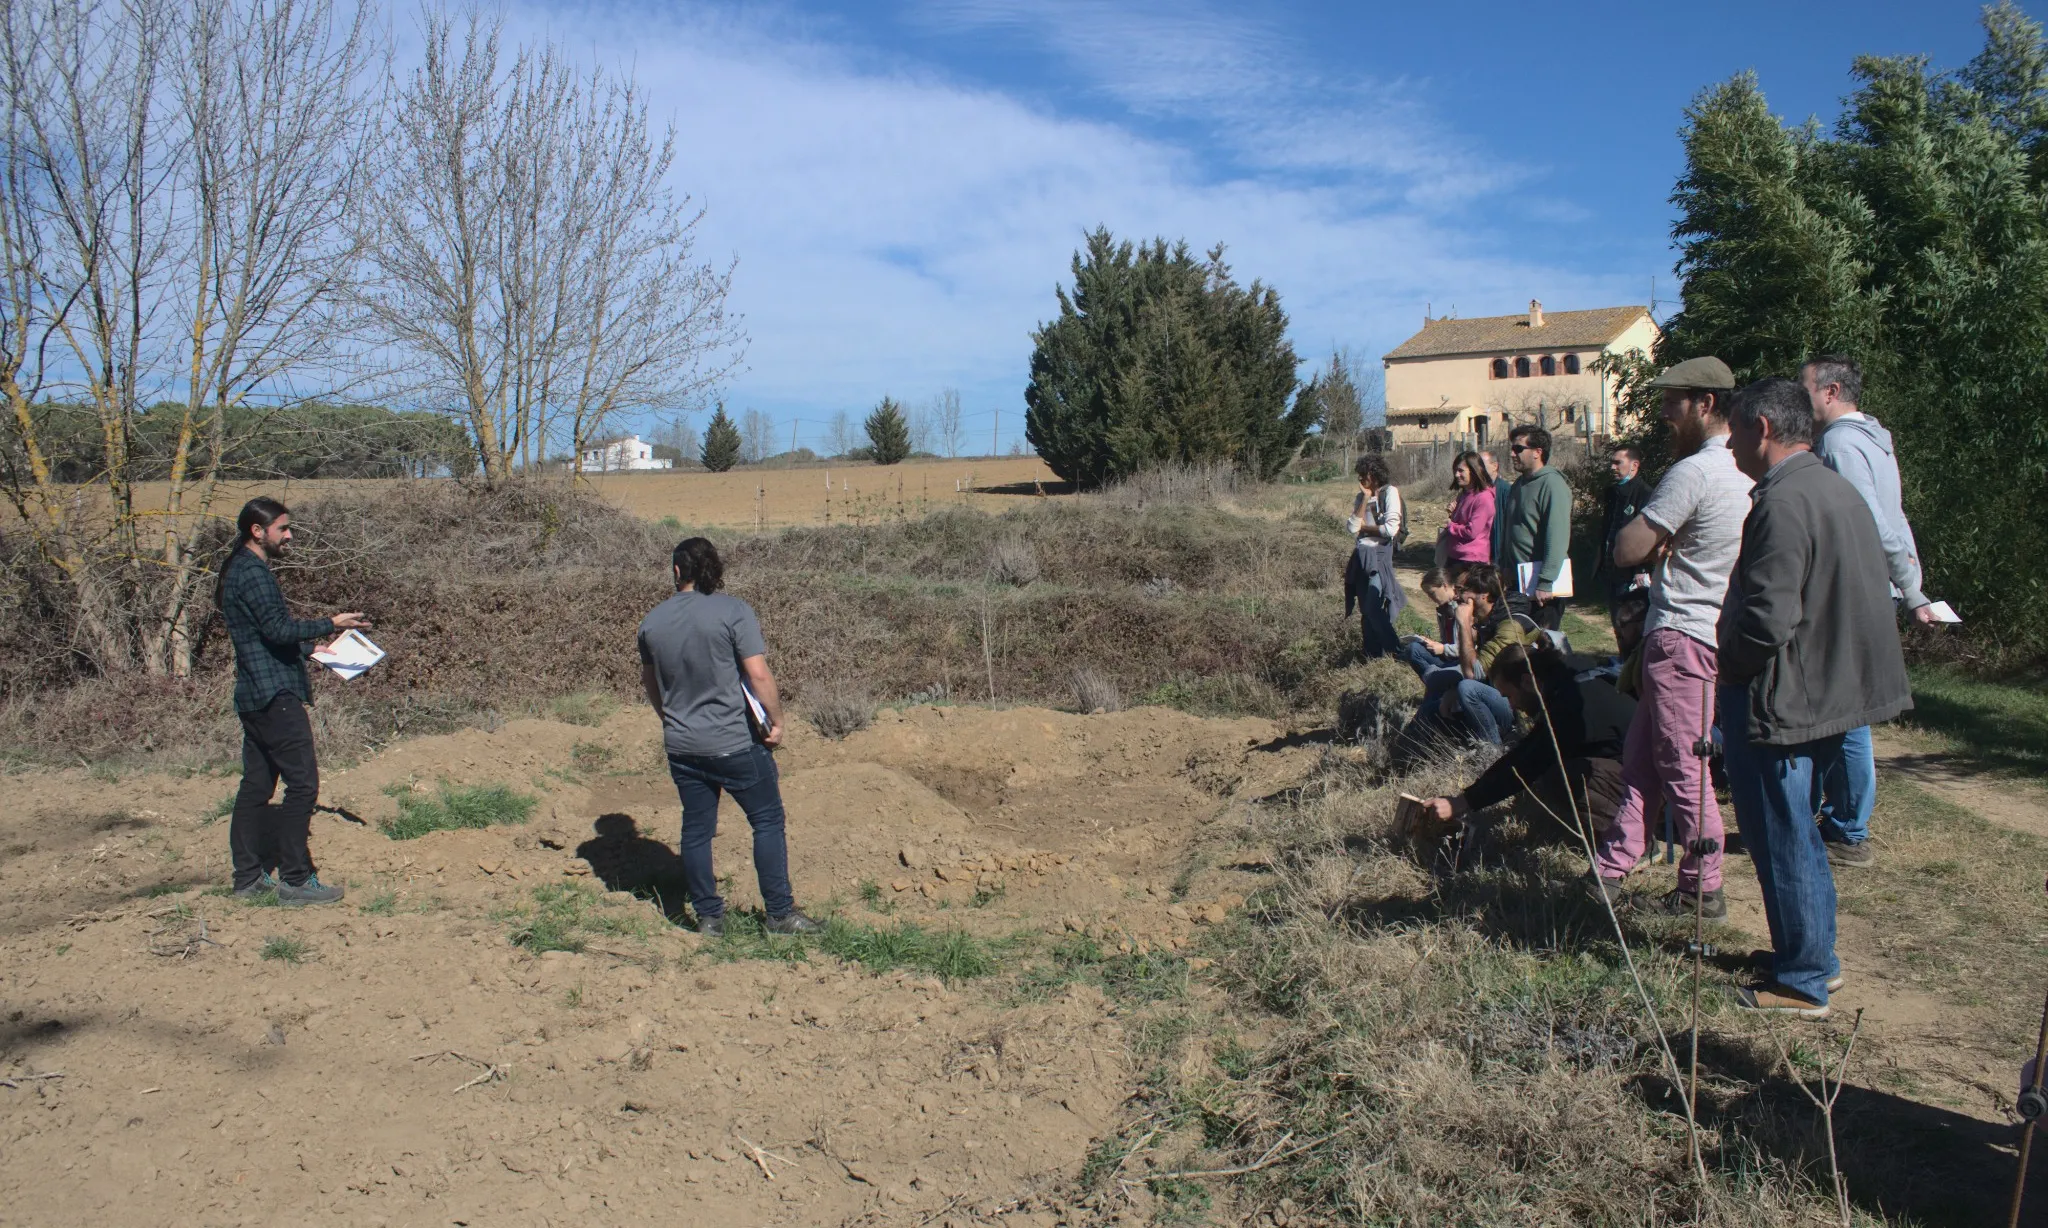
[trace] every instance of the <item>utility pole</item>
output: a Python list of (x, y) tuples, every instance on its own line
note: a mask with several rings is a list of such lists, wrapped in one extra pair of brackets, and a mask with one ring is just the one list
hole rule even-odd
[(1000, 412), (998, 406), (992, 410), (992, 431), (991, 458), (999, 455), (998, 437)]

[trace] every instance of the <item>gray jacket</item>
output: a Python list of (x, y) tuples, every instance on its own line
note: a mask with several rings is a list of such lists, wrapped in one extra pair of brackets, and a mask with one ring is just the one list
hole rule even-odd
[(1738, 560), (1718, 627), (1719, 668), (1722, 684), (1748, 686), (1751, 742), (1788, 747), (1888, 720), (1911, 707), (1910, 691), (1875, 523), (1857, 490), (1813, 455), (1803, 451), (1784, 460), (1754, 488)]
[(1903, 596), (1903, 606), (1909, 611), (1930, 603), (1922, 591), (1923, 577), (1915, 539), (1902, 507), (1902, 485), (1892, 437), (1873, 417), (1841, 418), (1826, 428), (1813, 445), (1813, 452), (1851, 484), (1863, 498), (1875, 519), (1891, 582)]

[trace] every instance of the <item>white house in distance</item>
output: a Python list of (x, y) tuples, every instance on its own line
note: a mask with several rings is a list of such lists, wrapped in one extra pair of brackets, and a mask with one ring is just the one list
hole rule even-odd
[(583, 451), (581, 458), (582, 469), (586, 472), (603, 472), (645, 470), (664, 470), (673, 468), (672, 460), (654, 458), (651, 445), (642, 441), (636, 434), (617, 439), (595, 441)]
[(1592, 364), (1603, 355), (1634, 350), (1649, 355), (1660, 333), (1646, 306), (1623, 306), (1548, 313), (1533, 299), (1528, 314), (1472, 318), (1425, 318), (1422, 330), (1383, 357), (1389, 437), (1394, 444), (1455, 440), (1479, 447), (1504, 442), (1510, 427), (1528, 422), (1561, 433), (1591, 436), (1611, 434), (1617, 379), (1596, 374)]

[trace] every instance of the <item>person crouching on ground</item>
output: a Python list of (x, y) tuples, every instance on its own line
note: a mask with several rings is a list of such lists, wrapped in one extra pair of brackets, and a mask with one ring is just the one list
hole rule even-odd
[[(280, 904), (295, 905), (338, 902), (344, 888), (321, 884), (309, 848), (310, 820), (319, 791), (318, 767), (308, 708), (312, 701), (305, 660), (319, 640), (339, 630), (371, 627), (361, 612), (343, 612), (326, 619), (293, 619), (271, 567), (286, 552), (293, 535), (289, 509), (277, 500), (259, 496), (246, 503), (237, 518), (238, 535), (219, 573), (215, 599), (236, 657), (234, 702), (243, 730), (243, 776), (233, 804), (229, 831), (235, 896), (248, 897), (275, 890)], [(269, 802), (281, 778), (284, 783), (283, 802), (273, 807)]]
[(1621, 761), (1623, 742), (1637, 706), (1603, 678), (1580, 678), (1561, 654), (1542, 639), (1531, 645), (1509, 644), (1495, 658), (1487, 677), (1493, 688), (1532, 723), (1527, 734), (1458, 795), (1426, 799), (1423, 810), (1440, 822), (1451, 822), (1527, 790), (1536, 805), (1569, 827), (1577, 823), (1589, 835), (1612, 822), (1622, 795)]
[[(718, 893), (712, 855), (721, 792), (729, 792), (742, 808), (753, 830), (753, 856), (769, 931), (784, 934), (813, 933), (822, 927), (797, 909), (789, 879), (784, 810), (773, 752), (783, 738), (783, 711), (757, 617), (746, 602), (721, 593), (723, 563), (711, 541), (698, 537), (683, 540), (673, 552), (672, 569), (676, 592), (644, 617), (638, 635), (643, 691), (662, 722), (665, 751), (683, 809), (679, 856), (699, 933), (714, 938), (725, 933), (725, 902)], [(766, 728), (755, 737), (743, 681), (766, 713)]]
[(1738, 467), (1756, 483), (1718, 632), (1719, 710), (1737, 822), (1759, 878), (1774, 953), (1763, 983), (1739, 992), (1742, 1007), (1818, 1020), (1829, 1013), (1829, 995), (1839, 987), (1834, 882), (1816, 814), (1821, 810), (1824, 776), (1841, 768), (1846, 736), (1860, 727), (1891, 719), (1912, 705), (1877, 526), (1857, 488), (1809, 451), (1815, 423), (1808, 391), (1791, 380), (1769, 377), (1738, 392), (1729, 416), (1731, 450)]
[(1391, 484), (1388, 468), (1383, 457), (1373, 454), (1359, 458), (1355, 467), (1359, 488), (1347, 526), (1354, 535), (1354, 549), (1344, 568), (1347, 617), (1355, 599), (1361, 612), (1362, 652), (1367, 659), (1401, 654), (1401, 643), (1394, 624), (1407, 598), (1394, 573), (1394, 552), (1405, 534), (1404, 510), (1400, 490)]
[(1456, 623), (1457, 591), (1456, 582), (1444, 568), (1438, 567), (1425, 572), (1419, 582), (1419, 588), (1436, 613), (1439, 639), (1422, 636), (1404, 637), (1401, 656), (1422, 679), (1439, 669), (1456, 667), (1459, 661), (1456, 645)]
[(1488, 681), (1491, 666), (1506, 648), (1539, 637), (1541, 633), (1513, 616), (1500, 596), (1498, 573), (1488, 564), (1470, 566), (1458, 580), (1453, 635), (1457, 657), (1453, 663), (1421, 675), (1426, 693), (1416, 715), (1402, 734), (1404, 753), (1416, 752), (1442, 737), (1461, 738), (1501, 745), (1515, 728), (1510, 702)]

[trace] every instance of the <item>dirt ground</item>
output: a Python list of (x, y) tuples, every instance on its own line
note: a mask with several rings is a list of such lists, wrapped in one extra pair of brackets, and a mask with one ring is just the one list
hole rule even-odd
[[(541, 884), (626, 885), (671, 868), (680, 807), (661, 767), (655, 721), (635, 710), (594, 729), (537, 720), (409, 742), (324, 780), (323, 798), (349, 815), (317, 814), (314, 843), (324, 878), (351, 884), (345, 904), (304, 910), (253, 907), (197, 889), (224, 880), (226, 823), (206, 820), (233, 782), (222, 778), (95, 780), (81, 770), (0, 777), (0, 1079), (0, 1220), (10, 1223), (266, 1223), (311, 1215), (353, 1224), (693, 1223), (919, 1224), (975, 1214), (1016, 1224), (1052, 1224), (1044, 1194), (1075, 1175), (1090, 1141), (1113, 1126), (1130, 1082), (1116, 1010), (1093, 988), (1069, 987), (1040, 1001), (904, 973), (877, 976), (823, 957), (806, 964), (714, 961), (646, 902), (613, 892), (600, 907), (647, 920), (649, 937), (536, 956), (510, 943), (507, 917)], [(799, 901), (881, 926), (901, 919), (998, 938), (1089, 930), (1106, 947), (1181, 947), (1257, 882), (1250, 868), (1199, 868), (1175, 903), (1168, 885), (1233, 792), (1269, 793), (1303, 774), (1315, 750), (1287, 745), (1267, 721), (1201, 720), (1156, 707), (1111, 716), (928, 707), (892, 712), (839, 744), (797, 728), (781, 756)], [(375, 826), (396, 811), (388, 789), (507, 781), (542, 798), (529, 824), (392, 841)], [(735, 906), (756, 905), (744, 822), (729, 812), (715, 849)], [(301, 965), (259, 957), (274, 936), (309, 944)], [(383, 889), (395, 893), (388, 915), (361, 911)], [(857, 902), (863, 881), (882, 889), (875, 906)]]
[[(689, 527), (741, 528), (816, 525), (916, 514), (942, 506), (962, 505), (996, 513), (1016, 504), (1020, 497), (1060, 497), (1065, 488), (1041, 459), (1031, 456), (908, 461), (891, 467), (863, 463), (790, 469), (745, 467), (717, 474), (690, 470), (585, 475), (584, 482), (622, 508), (652, 520), (672, 517)], [(231, 518), (247, 498), (267, 493), (290, 504), (310, 502), (326, 491), (383, 487), (404, 479), (320, 479), (223, 483), (213, 500), (216, 512)], [(144, 482), (136, 487), (137, 506), (144, 510), (162, 509), (169, 495), (166, 482)]]

